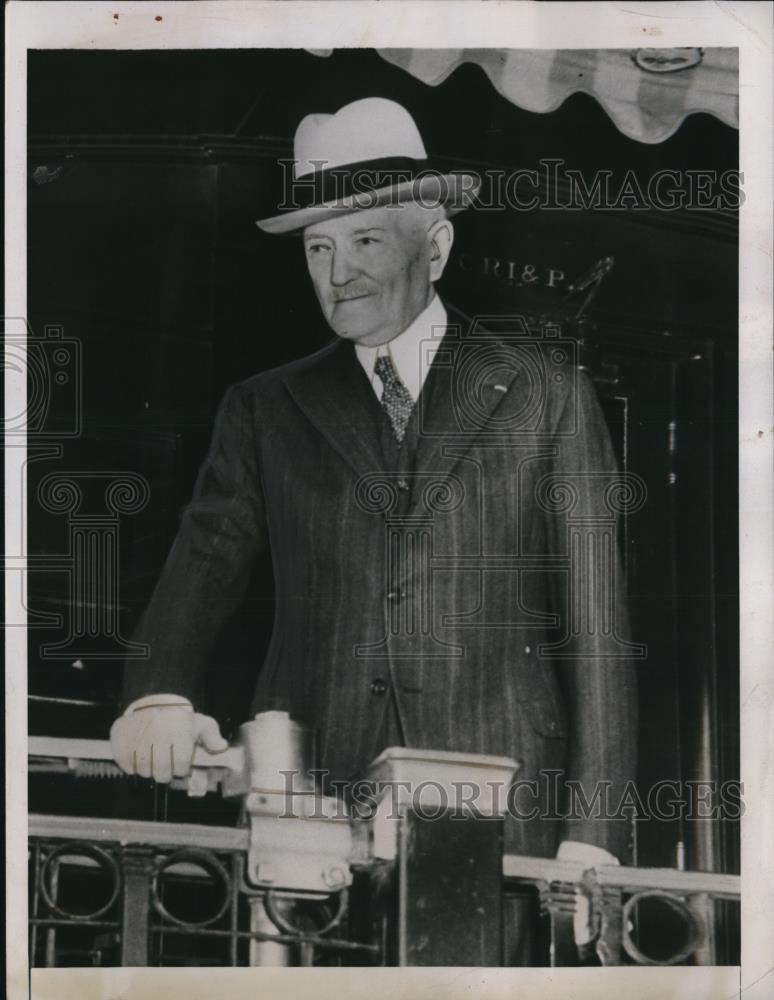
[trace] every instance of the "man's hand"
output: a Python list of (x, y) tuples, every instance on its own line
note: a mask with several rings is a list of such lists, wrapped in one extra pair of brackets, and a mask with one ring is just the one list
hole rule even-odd
[(140, 699), (132, 703), (111, 727), (110, 738), (115, 761), (128, 775), (136, 774), (166, 784), (174, 778), (184, 778), (190, 773), (195, 747), (200, 744), (211, 753), (223, 752), (229, 745), (221, 734), (216, 719), (195, 712), (190, 702), (180, 696), (158, 695)]
[[(566, 840), (561, 843), (557, 852), (557, 859), (581, 862), (589, 868), (604, 865), (620, 865), (619, 860), (609, 852), (596, 846), (577, 841)], [(576, 906), (573, 922), (573, 927), (576, 946), (580, 948), (590, 943), (595, 938), (595, 929), (592, 924), (592, 916), (588, 898), (582, 890), (576, 888), (575, 899)]]

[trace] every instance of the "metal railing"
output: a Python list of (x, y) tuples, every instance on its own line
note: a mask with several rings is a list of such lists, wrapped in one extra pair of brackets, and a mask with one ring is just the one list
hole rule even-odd
[[(280, 760), (265, 766), (288, 724), (283, 713), (268, 713), (243, 727), (238, 743), (216, 759), (197, 750), (191, 777), (184, 782), (190, 796), (217, 789), (242, 804), (242, 826), (224, 826), (37, 814), (30, 816), (30, 949), (32, 966), (89, 965), (446, 965), (509, 964), (502, 940), (504, 903), (518, 893), (537, 897), (540, 949), (530, 964), (561, 966), (584, 964), (618, 965), (735, 964), (739, 943), (728, 948), (728, 928), (737, 925), (741, 882), (736, 875), (616, 866), (586, 867), (580, 862), (501, 854), (502, 809), (484, 790), (512, 774), (513, 762), (500, 758), (395, 748), (384, 751), (371, 770), (390, 787), (448, 787), (474, 779), (483, 796), (465, 824), (449, 811), (429, 824), (411, 795), (390, 802), (386, 795), (368, 820), (348, 815), (339, 801), (318, 795), (310, 785), (290, 794), (276, 782)], [(32, 769), (100, 776), (112, 770), (109, 746), (98, 741), (30, 739)], [(590, 940), (578, 948), (573, 927), (578, 906), (589, 909)], [(303, 735), (292, 729), (296, 758), (290, 762), (301, 772)]]
[(593, 933), (587, 952), (593, 952), (601, 965), (666, 965), (689, 964), (701, 965), (734, 964), (739, 961), (721, 955), (718, 931), (738, 922), (740, 895), (740, 877), (735, 875), (656, 868), (609, 866), (587, 869), (577, 862), (506, 855), (503, 866), (506, 883), (535, 885), (539, 892), (542, 912), (548, 920), (550, 964), (559, 966), (578, 964), (572, 926), (579, 892), (588, 899)]
[(32, 966), (83, 965), (135, 966), (197, 964), (217, 966), (343, 964), (342, 956), (358, 956), (351, 964), (369, 964), (378, 958), (379, 947), (340, 936), (347, 926), (340, 893), (332, 903), (249, 889), (244, 879), (248, 838), (248, 829), (185, 824), (42, 815), (30, 816), (30, 953)]
[[(35, 815), (30, 818), (30, 953), (33, 966), (82, 965), (385, 965), (384, 950), (378, 941), (358, 941), (348, 919), (345, 892), (323, 901), (253, 890), (244, 882), (248, 829), (181, 824)], [(546, 930), (543, 965), (578, 965), (572, 925), (579, 891), (590, 899), (596, 933), (589, 951), (603, 965), (717, 964), (716, 928), (723, 909), (739, 905), (739, 876), (669, 870), (609, 867), (588, 870), (574, 862), (508, 855), (503, 860), (503, 891), (528, 885), (537, 889)], [(668, 941), (652, 933), (654, 924), (663, 930), (666, 922)]]

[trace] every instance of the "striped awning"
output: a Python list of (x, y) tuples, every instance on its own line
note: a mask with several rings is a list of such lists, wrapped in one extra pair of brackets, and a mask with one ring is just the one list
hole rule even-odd
[(699, 112), (713, 115), (729, 126), (738, 128), (738, 50), (733, 48), (647, 48), (632, 50), (600, 49), (593, 50), (433, 49), (380, 49), (380, 56), (433, 87), (441, 83), (463, 63), (474, 63), (481, 67), (500, 94), (519, 107), (532, 112), (548, 112), (557, 109), (572, 93), (581, 92), (594, 96), (623, 134), (643, 143), (659, 143), (673, 134), (688, 115)]
[[(572, 93), (583, 92), (597, 99), (623, 135), (644, 143), (659, 143), (673, 134), (687, 116), (699, 112), (711, 114), (729, 126), (738, 128), (738, 50), (734, 48), (680, 48), (523, 50), (507, 49), (377, 49), (382, 58), (403, 69), (430, 86), (438, 86), (464, 62), (479, 65), (499, 92), (519, 108), (540, 113), (556, 110)], [(317, 55), (329, 55), (332, 50), (315, 50)]]

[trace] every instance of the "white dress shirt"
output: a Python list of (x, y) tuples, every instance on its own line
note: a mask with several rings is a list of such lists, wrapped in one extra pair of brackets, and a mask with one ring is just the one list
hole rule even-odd
[(377, 397), (381, 400), (383, 385), (373, 369), (378, 356), (390, 355), (395, 369), (415, 403), (418, 398), (434, 356), (439, 347), (447, 325), (447, 313), (438, 295), (434, 294), (430, 303), (404, 331), (387, 343), (378, 347), (372, 347), (356, 344), (355, 351)]

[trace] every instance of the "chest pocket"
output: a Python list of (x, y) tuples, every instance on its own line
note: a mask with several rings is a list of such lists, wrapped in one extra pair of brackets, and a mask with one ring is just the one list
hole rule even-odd
[(544, 697), (523, 702), (521, 707), (526, 722), (539, 734), (545, 738), (563, 739), (567, 737), (568, 731), (565, 712), (557, 703), (548, 697)]

